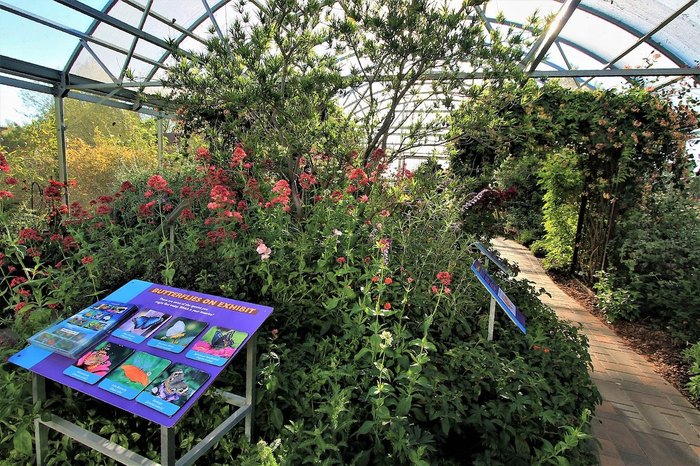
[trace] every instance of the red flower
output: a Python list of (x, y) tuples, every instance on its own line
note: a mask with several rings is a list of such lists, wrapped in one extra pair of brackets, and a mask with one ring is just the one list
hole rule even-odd
[(368, 202), (369, 199), (367, 195), (360, 195), (358, 199), (359, 202), (364, 203)]
[(49, 180), (50, 184), (44, 189), (43, 193), (44, 197), (48, 200), (57, 200), (61, 198), (61, 190), (64, 186), (64, 184), (60, 182), (51, 179)]
[(431, 292), (434, 294), (435, 294), (439, 291), (438, 290), (437, 286), (433, 285), (431, 288)]
[(392, 278), (388, 277), (384, 280), (385, 285), (389, 285), (393, 283), (393, 282)]
[(17, 292), (21, 295), (26, 297), (31, 296), (31, 291), (24, 289), (19, 289)]
[(8, 177), (5, 179), (5, 183), (9, 185), (15, 185), (19, 182), (17, 178), (13, 177)]
[(154, 201), (150, 201), (140, 206), (139, 207), (138, 211), (138, 215), (142, 217), (147, 217), (153, 215), (152, 208), (156, 203), (155, 199)]
[(27, 279), (24, 277), (14, 277), (10, 282), (10, 288), (13, 288), (26, 282), (27, 282)]
[(233, 155), (229, 164), (231, 168), (236, 168), (240, 166), (242, 161), (246, 157), (246, 153), (240, 145), (238, 145), (234, 150)]
[(4, 190), (0, 190), (0, 199), (6, 198), (9, 199), (13, 198), (14, 196), (11, 192)]
[(0, 171), (4, 171), (4, 172), (8, 173), (10, 172), (10, 168), (4, 154), (0, 151)]
[(119, 191), (121, 193), (128, 191), (135, 191), (135, 188), (132, 183), (128, 181), (124, 181), (121, 185)]
[(307, 190), (311, 188), (311, 186), (317, 183), (317, 179), (316, 178), (313, 174), (304, 172), (299, 176), (299, 183), (302, 188), (303, 189)]
[(451, 281), (451, 276), (449, 272), (445, 271), (440, 271), (436, 276), (439, 281), (444, 285), (450, 285)]
[(37, 241), (39, 242), (43, 240), (41, 236), (35, 229), (31, 228), (25, 228), (19, 231), (19, 241), (22, 245), (26, 240), (33, 241)]
[(22, 301), (18, 303), (14, 308), (15, 311), (18, 312), (26, 306), (27, 302)]
[(373, 276), (372, 278), (372, 282), (375, 283), (377, 283), (379, 281), (379, 277), (377, 276)]
[(413, 277), (408, 277), (407, 281), (410, 283), (413, 283), (414, 281)]
[(167, 181), (160, 175), (155, 174), (149, 179), (147, 184), (149, 188), (151, 188), (157, 191), (165, 191), (167, 187)]
[(443, 290), (444, 294), (448, 295), (449, 294), (451, 293), (451, 289), (450, 288), (446, 286)]
[(191, 221), (195, 219), (195, 216), (192, 210), (186, 208), (182, 210), (182, 211), (179, 218), (184, 222)]
[(70, 187), (76, 187), (77, 185), (78, 184), (76, 179), (68, 179), (66, 183), (67, 186)]
[(387, 302), (383, 305), (383, 308), (386, 310), (390, 310), (392, 306), (391, 307), (391, 303)]
[(211, 158), (210, 153), (208, 149), (204, 147), (198, 147), (196, 153), (196, 159), (198, 160), (209, 161)]
[(385, 209), (381, 211), (380, 214), (382, 217), (386, 217), (390, 216), (390, 212), (387, 210)]
[(113, 202), (114, 200), (115, 199), (111, 196), (102, 195), (97, 198), (98, 202), (102, 204), (108, 204)]
[(86, 265), (93, 262), (93, 260), (92, 256), (86, 256), (81, 259), (81, 263), (84, 265)]
[(345, 257), (341, 256), (336, 259), (337, 263), (341, 264), (341, 265), (346, 263), (347, 262)]
[(96, 211), (97, 215), (109, 215), (112, 211), (112, 207), (107, 205), (99, 205)]
[(68, 235), (63, 238), (63, 248), (67, 250), (77, 249), (79, 246), (78, 244), (72, 236)]

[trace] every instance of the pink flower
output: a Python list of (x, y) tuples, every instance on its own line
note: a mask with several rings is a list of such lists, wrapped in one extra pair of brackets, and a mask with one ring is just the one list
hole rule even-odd
[(13, 193), (10, 192), (5, 190), (0, 190), (0, 199), (1, 199), (5, 198), (10, 199), (14, 197)]
[(91, 256), (86, 256), (81, 259), (81, 263), (84, 265), (86, 265), (93, 262), (93, 257)]
[(262, 240), (258, 240), (258, 244), (256, 248), (257, 253), (260, 255), (260, 259), (264, 261), (265, 260), (269, 259), (271, 252), (272, 252), (270, 248), (266, 246)]
[(362, 203), (367, 203), (369, 199), (367, 195), (362, 195), (357, 199)]
[(345, 257), (341, 256), (336, 259), (337, 263), (343, 265), (341, 264), (345, 264), (347, 261)]
[(149, 198), (153, 196), (153, 192), (151, 190), (147, 190), (144, 194), (144, 197), (148, 199)]
[(386, 217), (390, 216), (390, 212), (387, 210), (385, 209), (381, 211), (380, 214), (382, 217)]

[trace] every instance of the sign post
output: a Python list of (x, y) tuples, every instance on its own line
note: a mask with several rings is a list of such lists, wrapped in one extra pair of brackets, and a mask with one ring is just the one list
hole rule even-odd
[(488, 341), (493, 340), (493, 329), (495, 318), (495, 304), (497, 303), (506, 313), (509, 317), (523, 333), (526, 333), (526, 320), (524, 316), (516, 307), (499, 286), (488, 273), (477, 258), (472, 265), (471, 269), (482, 284), (491, 295), (490, 311), (488, 329)]

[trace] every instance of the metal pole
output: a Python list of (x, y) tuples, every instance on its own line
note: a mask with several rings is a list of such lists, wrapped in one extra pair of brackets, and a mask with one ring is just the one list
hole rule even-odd
[(253, 432), (253, 425), (255, 410), (256, 367), (256, 335), (253, 335), (247, 344), (246, 349), (246, 394), (245, 399), (250, 408), (245, 418), (245, 435), (249, 442), (252, 442)]
[(163, 166), (163, 129), (162, 116), (157, 117), (157, 142), (158, 162), (158, 166), (161, 170)]
[[(45, 466), (48, 454), (48, 433), (49, 429), (41, 423), (41, 419), (38, 417), (34, 419), (35, 435), (36, 459), (37, 466)], [(32, 394), (34, 403), (41, 402), (43, 403), (46, 399), (45, 382), (45, 378), (42, 376), (32, 372)]]
[(161, 425), (161, 466), (174, 466), (176, 462), (175, 451), (175, 435), (174, 428), (169, 428)]
[[(64, 110), (64, 106), (63, 97), (57, 95), (54, 100), (56, 119), (56, 126), (58, 157), (58, 178), (61, 183), (66, 183), (68, 178), (67, 173), (66, 148)], [(65, 190), (65, 200), (67, 206), (69, 203), (68, 194)]]
[(488, 335), (487, 340), (492, 342), (493, 338), (495, 318), (496, 302), (495, 297), (491, 296), (490, 307), (489, 317), (488, 330)]

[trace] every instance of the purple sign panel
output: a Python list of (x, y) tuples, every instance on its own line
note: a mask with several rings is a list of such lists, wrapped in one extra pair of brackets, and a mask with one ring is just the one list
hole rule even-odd
[(526, 321), (525, 317), (516, 307), (499, 286), (488, 273), (477, 259), (471, 267), (471, 269), (482, 284), (517, 327), (524, 333), (526, 333)]
[(245, 345), (274, 310), (269, 307), (178, 289), (134, 279), (104, 299), (135, 306), (135, 310), (123, 319), (119, 325), (77, 357), (71, 358), (31, 345), (11, 357), (10, 361), (38, 374), (134, 414), (167, 427), (173, 427)]

